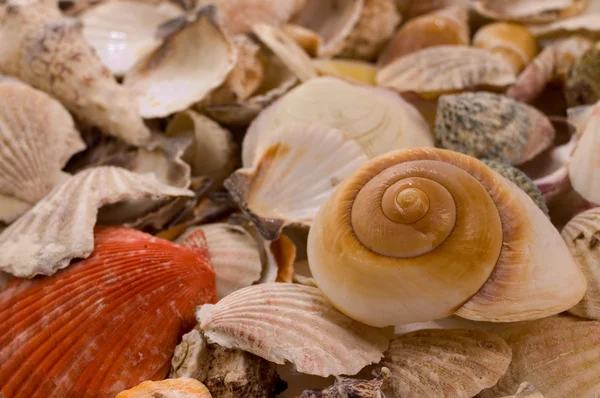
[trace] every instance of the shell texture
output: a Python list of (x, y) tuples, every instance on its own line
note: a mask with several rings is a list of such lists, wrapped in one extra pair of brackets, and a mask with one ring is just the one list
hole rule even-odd
[(595, 12), (591, 13), (587, 13), (583, 15), (554, 22), (549, 24), (533, 26), (529, 26), (528, 28), (537, 39), (540, 40), (552, 39), (575, 34), (586, 37), (595, 41), (600, 39), (600, 12)]
[(82, 397), (91, 392), (98, 397), (114, 397), (118, 392), (151, 378), (160, 379), (166, 376), (174, 349), (181, 334), (193, 325), (195, 305), (216, 302), (214, 276), (208, 257), (138, 231), (120, 228), (100, 228), (95, 231), (95, 249), (90, 257), (51, 277), (12, 281), (0, 295), (0, 315), (3, 319), (0, 330), (0, 393), (7, 397)]
[(572, 187), (578, 193), (586, 200), (592, 203), (600, 204), (600, 176), (597, 172), (597, 166), (600, 162), (598, 158), (600, 154), (597, 150), (600, 138), (600, 107), (597, 103), (590, 112), (590, 116), (582, 131), (579, 141), (572, 154), (568, 168)]
[(334, 308), (317, 288), (293, 284), (269, 283), (253, 286), (239, 290), (228, 296), (213, 306), (203, 306), (198, 315), (202, 330), (209, 341), (225, 347), (242, 349), (278, 364), (291, 361), (301, 373), (324, 376), (346, 374), (351, 375), (355, 374), (368, 364), (378, 362), (388, 345), (388, 338), (384, 330), (366, 326), (347, 317)]
[(60, 269), (67, 267), (72, 259), (86, 257), (94, 250), (93, 230), (98, 210), (101, 206), (125, 200), (148, 198), (157, 199), (185, 196), (192, 196), (192, 192), (185, 189), (171, 187), (158, 182), (154, 176), (136, 174), (120, 168), (107, 166), (88, 169), (73, 176), (52, 191), (24, 215), (0, 234), (0, 269), (19, 277), (32, 277), (36, 275), (51, 275)]
[[(260, 46), (252, 40), (246, 35), (242, 36), (241, 35), (230, 38), (237, 51), (237, 60), (235, 65), (227, 77), (226, 82), (220, 87), (225, 90), (225, 95), (234, 95), (237, 100), (244, 100), (250, 97), (259, 88), (266, 77), (267, 61), (266, 57), (261, 50)], [(208, 97), (218, 95), (219, 88)]]
[(558, 19), (573, 16), (582, 12), (587, 6), (589, 0), (549, 0), (541, 2), (536, 0), (522, 0), (506, 1), (484, 0), (473, 0), (470, 5), (474, 10), (486, 17), (496, 20), (503, 20), (527, 23), (548, 23)]
[(305, 390), (299, 398), (343, 398), (347, 397), (368, 398), (385, 398), (381, 389), (384, 382), (390, 375), (390, 371), (386, 368), (382, 368), (380, 374), (372, 380), (361, 380), (337, 376), (334, 385), (323, 390)]
[(568, 107), (572, 107), (595, 104), (600, 99), (600, 83), (597, 78), (600, 73), (600, 45), (596, 44), (581, 56), (575, 60), (567, 75), (564, 91)]
[(555, 48), (551, 45), (544, 49), (524, 70), (518, 77), (514, 84), (506, 92), (507, 96), (521, 102), (531, 102), (540, 95), (554, 75), (556, 70), (557, 60), (557, 54)]
[(525, 382), (520, 385), (518, 389), (514, 395), (503, 397), (506, 398), (545, 398), (534, 386), (527, 382)]
[(120, 392), (115, 398), (146, 398), (150, 397), (173, 398), (212, 398), (212, 395), (206, 386), (197, 380), (190, 378), (178, 378), (176, 379), (169, 379), (158, 381), (145, 381), (138, 385), (130, 389)]
[(380, 365), (390, 368), (391, 374), (383, 386), (392, 390), (396, 396), (406, 398), (471, 398), (484, 389), (494, 386), (506, 371), (511, 360), (511, 348), (500, 338), (488, 332), (463, 329), (425, 329), (397, 336), (392, 341)]
[(308, 54), (312, 57), (317, 57), (319, 48), (321, 44), (321, 39), (319, 35), (315, 32), (311, 30), (301, 26), (294, 24), (286, 24), (281, 26), (281, 30), (288, 35)]
[(377, 70), (374, 64), (350, 59), (337, 59), (316, 59), (312, 61), (314, 67), (320, 75), (334, 77), (339, 79), (346, 80), (351, 83), (360, 83), (364, 84), (375, 85), (375, 78)]

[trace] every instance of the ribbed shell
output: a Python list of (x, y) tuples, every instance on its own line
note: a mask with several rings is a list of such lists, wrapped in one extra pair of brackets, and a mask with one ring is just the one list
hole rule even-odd
[(192, 192), (185, 189), (171, 187), (158, 182), (154, 176), (137, 174), (117, 167), (98, 167), (85, 170), (73, 176), (50, 193), (27, 213), (12, 224), (0, 234), (0, 269), (20, 277), (32, 277), (36, 275), (51, 275), (57, 270), (67, 267), (71, 259), (89, 256), (94, 248), (93, 229), (96, 222), (97, 212), (101, 206), (125, 200), (142, 199), (163, 199), (180, 196), (192, 196)]
[(199, 381), (191, 378), (176, 378), (157, 381), (145, 381), (137, 386), (128, 390), (119, 393), (115, 398), (147, 398), (151, 397), (170, 398), (213, 398), (207, 387)]
[(485, 388), (493, 386), (508, 368), (511, 358), (511, 348), (500, 338), (488, 332), (463, 329), (431, 329), (412, 332), (395, 337), (380, 364), (391, 369), (391, 375), (384, 384), (384, 388), (389, 386), (399, 398), (471, 398)]
[(206, 256), (144, 233), (124, 228), (98, 228), (95, 233), (96, 248), (90, 257), (51, 277), (11, 281), (0, 297), (0, 393), (11, 398), (46, 398), (113, 397), (119, 392), (148, 379), (162, 379), (167, 375), (171, 357), (181, 335), (194, 324), (194, 308), (199, 304), (216, 302), (213, 270)]
[(197, 315), (201, 321), (201, 327), (209, 341), (230, 348), (236, 348), (244, 350), (279, 364), (289, 361), (295, 365), (299, 372), (323, 376), (347, 374), (354, 375), (365, 366), (379, 361), (388, 345), (388, 339), (384, 330), (362, 324), (347, 317), (333, 307), (318, 288), (291, 284), (269, 283), (249, 287), (233, 293), (214, 306), (203, 307)]

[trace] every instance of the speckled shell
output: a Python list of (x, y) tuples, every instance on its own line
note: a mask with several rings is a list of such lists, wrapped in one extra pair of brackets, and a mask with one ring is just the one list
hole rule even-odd
[(587, 51), (580, 57), (576, 59), (569, 71), (565, 83), (564, 93), (569, 107), (595, 104), (600, 98), (600, 82), (597, 77), (600, 75), (600, 44), (597, 44)]
[(366, 326), (347, 317), (335, 309), (317, 288), (293, 284), (269, 283), (253, 286), (239, 290), (228, 296), (213, 306), (203, 306), (197, 315), (202, 329), (209, 341), (225, 347), (242, 349), (279, 364), (290, 361), (303, 373), (325, 376), (346, 374), (351, 375), (355, 374), (368, 364), (378, 362), (388, 345), (388, 339), (385, 330)]
[(214, 274), (206, 256), (144, 233), (124, 228), (100, 228), (95, 231), (95, 249), (90, 257), (51, 277), (31, 280), (13, 280), (0, 295), (0, 391), (5, 397), (52, 398), (78, 398), (93, 392), (95, 397), (114, 397), (118, 392), (149, 379), (161, 379), (166, 376), (174, 349), (182, 333), (194, 324), (194, 309), (197, 305), (216, 302)]
[(148, 398), (152, 397), (169, 398), (212, 398), (212, 395), (206, 386), (197, 380), (189, 378), (178, 378), (176, 379), (169, 379), (158, 381), (145, 381), (138, 385), (130, 389), (120, 392), (115, 398)]

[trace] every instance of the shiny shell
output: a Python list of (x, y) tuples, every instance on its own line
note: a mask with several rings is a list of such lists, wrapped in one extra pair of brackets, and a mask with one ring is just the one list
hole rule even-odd
[(115, 398), (148, 398), (152, 397), (171, 398), (212, 398), (212, 395), (206, 386), (197, 380), (189, 378), (178, 378), (176, 379), (169, 379), (158, 381), (145, 381), (138, 385), (130, 389), (120, 392)]

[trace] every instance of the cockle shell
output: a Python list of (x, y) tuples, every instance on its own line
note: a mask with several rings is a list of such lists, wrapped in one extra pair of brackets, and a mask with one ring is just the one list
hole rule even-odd
[(494, 386), (500, 377), (504, 375), (511, 360), (511, 349), (501, 338), (483, 331), (460, 329), (425, 329), (397, 336), (392, 341), (380, 364), (389, 368), (392, 374), (384, 383), (384, 391), (389, 388), (394, 392), (395, 396), (406, 398), (471, 398), (484, 389)]
[(549, 119), (542, 113), (533, 107), (516, 101), (505, 96), (484, 92), (447, 95), (439, 97), (435, 130), (437, 147), (448, 149), (467, 154), (474, 157), (483, 158), (514, 165), (521, 164), (531, 159), (552, 145), (555, 137), (555, 131)]
[(193, 104), (203, 99), (209, 92), (222, 84), (236, 63), (237, 51), (225, 34), (215, 23), (209, 7), (201, 11), (197, 19), (165, 39), (161, 46), (148, 55), (126, 74), (123, 84), (137, 94), (140, 113), (146, 118), (163, 117), (184, 110)]
[(567, 75), (564, 90), (566, 100), (569, 107), (594, 104), (600, 100), (600, 83), (597, 78), (600, 73), (600, 45), (596, 44), (577, 59), (574, 62)]
[(593, 203), (600, 204), (600, 175), (597, 171), (597, 168), (600, 163), (599, 157), (600, 153), (597, 149), (600, 144), (600, 104), (596, 104), (593, 109), (583, 131), (573, 153), (568, 167), (570, 180), (575, 191), (588, 201)]
[(511, 21), (527, 23), (546, 23), (579, 14), (586, 8), (589, 0), (548, 0), (544, 1), (532, 0), (513, 0), (507, 1), (485, 0), (472, 0), (471, 5), (472, 9), (490, 19)]
[(116, 393), (148, 379), (162, 379), (167, 374), (171, 357), (180, 335), (193, 325), (195, 305), (216, 302), (213, 270), (207, 256), (137, 231), (124, 228), (98, 228), (94, 234), (95, 248), (90, 257), (51, 277), (12, 281), (0, 295), (0, 393), (7, 397), (45, 398), (50, 397), (80, 397), (90, 394), (100, 397), (114, 397)]
[(85, 38), (95, 50), (102, 61), (111, 71), (115, 75), (121, 76), (127, 72), (141, 59), (160, 45), (161, 41), (154, 34), (160, 25), (181, 14), (182, 10), (171, 3), (165, 2), (154, 4), (136, 1), (126, 0), (104, 2), (86, 10), (79, 16), (83, 24), (83, 34)]
[(86, 125), (99, 127), (104, 133), (115, 136), (132, 145), (143, 146), (150, 138), (150, 133), (136, 109), (134, 96), (116, 82), (109, 71), (85, 40), (80, 23), (62, 16), (55, 2), (39, 0), (8, 0), (0, 9), (0, 73), (14, 76), (36, 88), (46, 92), (58, 100), (75, 115), (78, 120)]
[(368, 159), (365, 153), (356, 141), (349, 139), (342, 131), (316, 125), (298, 125), (282, 126), (269, 135), (270, 142), (262, 142), (267, 146), (262, 153), (257, 156), (253, 165), (235, 172), (225, 182), (225, 186), (243, 211), (247, 213), (264, 237), (269, 240), (276, 239), (284, 226), (291, 224), (300, 224), (309, 226), (320, 205), (334, 190), (337, 185)]
[(538, 45), (536, 40), (532, 35), (527, 28), (519, 24), (499, 22), (486, 25), (479, 29), (473, 37), (473, 47), (487, 49), (505, 58), (513, 67), (517, 73), (523, 70), (534, 58), (537, 54), (538, 50)]
[(353, 83), (375, 85), (375, 78), (377, 70), (375, 65), (367, 62), (357, 60), (336, 58), (334, 59), (316, 59), (312, 61), (314, 67), (321, 76), (329, 76), (348, 81), (348, 82)]
[(24, 84), (6, 81), (1, 81), (0, 87), (0, 221), (12, 222), (42, 198), (68, 176), (61, 171), (71, 156), (84, 149), (85, 145), (75, 127), (72, 117), (61, 104), (47, 95)]
[(505, 398), (545, 398), (534, 386), (527, 382), (523, 382), (519, 387), (515, 394), (510, 396), (502, 397)]
[(130, 389), (120, 392), (115, 398), (147, 398), (151, 397), (172, 398), (213, 398), (210, 392), (206, 386), (197, 380), (190, 378), (178, 378), (176, 379), (169, 379), (158, 381), (145, 381), (138, 385)]
[(233, 293), (213, 306), (203, 306), (197, 315), (201, 324), (201, 328), (208, 340), (225, 347), (245, 350), (278, 364), (282, 364), (286, 361), (292, 362), (300, 372), (323, 376), (347, 374), (351, 375), (355, 374), (368, 364), (378, 362), (388, 345), (387, 331), (360, 324), (339, 312), (328, 302), (319, 289), (295, 284), (268, 283), (249, 287)]
[(32, 277), (36, 275), (51, 275), (60, 269), (67, 267), (72, 259), (86, 257), (94, 250), (93, 230), (98, 210), (101, 206), (119, 201), (145, 198), (160, 199), (183, 196), (193, 196), (191, 191), (168, 186), (158, 182), (154, 176), (137, 174), (115, 167), (96, 167), (81, 172), (71, 177), (51, 192), (24, 215), (6, 229), (0, 236), (0, 269), (19, 277)]
[(385, 398), (381, 390), (383, 384), (390, 374), (389, 368), (382, 368), (380, 374), (372, 380), (361, 380), (338, 376), (333, 386), (322, 390), (305, 390), (299, 398), (344, 398), (348, 397), (363, 398)]
[(245, 167), (254, 165), (258, 158), (273, 142), (272, 137), (279, 126), (294, 124), (316, 124), (342, 130), (348, 137), (356, 140), (371, 158), (395, 149), (410, 147), (433, 146), (433, 138), (426, 123), (417, 110), (396, 94), (383, 89), (354, 85), (338, 79), (326, 77), (311, 80), (290, 91), (287, 95), (263, 111), (251, 124), (244, 139), (242, 149), (242, 160)]
[(387, 65), (379, 71), (376, 78), (379, 85), (401, 92), (413, 91), (422, 95), (437, 96), (445, 92), (475, 88), (480, 86), (503, 87), (515, 82), (515, 72), (513, 68), (506, 60), (498, 55), (486, 50), (464, 46), (451, 46), (445, 45), (423, 49), (400, 58)]

